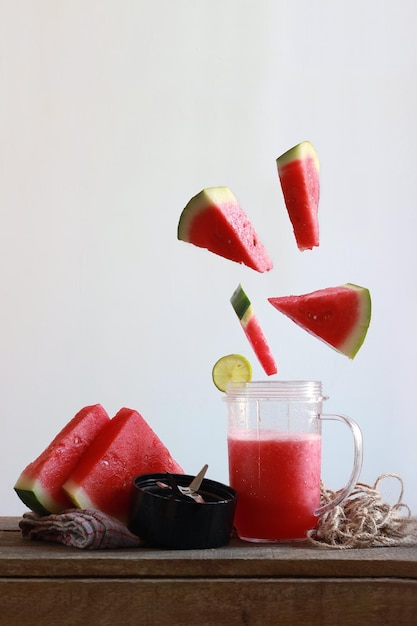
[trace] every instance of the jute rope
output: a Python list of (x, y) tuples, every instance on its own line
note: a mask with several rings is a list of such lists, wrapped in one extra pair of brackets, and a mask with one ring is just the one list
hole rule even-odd
[[(363, 483), (357, 483), (353, 491), (345, 501), (328, 512), (319, 516), (316, 528), (308, 533), (308, 540), (312, 543), (322, 547), (344, 549), (351, 548), (393, 546), (410, 545), (417, 544), (417, 518), (411, 516), (411, 512), (408, 506), (402, 502), (404, 490), (403, 480), (395, 474), (387, 473), (379, 476), (374, 485), (370, 486)], [(384, 502), (378, 488), (381, 482), (387, 478), (394, 478), (400, 483), (400, 493), (397, 502), (393, 505)], [(321, 495), (321, 505), (326, 504), (339, 494), (328, 489), (322, 484)]]

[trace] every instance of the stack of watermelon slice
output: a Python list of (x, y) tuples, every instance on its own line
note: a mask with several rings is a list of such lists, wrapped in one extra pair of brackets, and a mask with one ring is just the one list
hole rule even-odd
[[(236, 198), (227, 187), (206, 188), (192, 198), (182, 212), (179, 220), (177, 235), (179, 239), (210, 251), (227, 259), (244, 265), (259, 272), (272, 270), (273, 264), (253, 225)], [(306, 331), (341, 353), (353, 359), (365, 340), (371, 317), (371, 297), (368, 289), (351, 283), (303, 294), (268, 298), (269, 303)], [(320, 194), (320, 163), (315, 149), (310, 142), (304, 141), (284, 153), (275, 160), (285, 204), (292, 225), (297, 246), (300, 251), (310, 250), (319, 245), (318, 209)], [(240, 284), (231, 297), (231, 302), (249, 342), (268, 377), (277, 373), (277, 367), (267, 341), (249, 298)]]
[(123, 408), (111, 419), (100, 404), (82, 408), (58, 434), (40, 456), (23, 470), (14, 487), (15, 491), (26, 506), (40, 515), (59, 513), (70, 508), (90, 508), (97, 509), (127, 523), (133, 477), (146, 473), (161, 472), (183, 473), (181, 466), (174, 460), (166, 447), (140, 414), (133, 409)]

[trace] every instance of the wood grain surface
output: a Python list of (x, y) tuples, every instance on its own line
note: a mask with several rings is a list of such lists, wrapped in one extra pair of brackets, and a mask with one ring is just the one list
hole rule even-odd
[(21, 538), (17, 518), (0, 518), (0, 626), (21, 626), (44, 623), (52, 626), (163, 625), (269, 625), (379, 625), (407, 626), (417, 623), (417, 547), (374, 548), (342, 551), (318, 548), (304, 543), (289, 545), (254, 545), (234, 540), (226, 547), (209, 550), (174, 551), (150, 548), (104, 551), (85, 551), (44, 542), (35, 542)]

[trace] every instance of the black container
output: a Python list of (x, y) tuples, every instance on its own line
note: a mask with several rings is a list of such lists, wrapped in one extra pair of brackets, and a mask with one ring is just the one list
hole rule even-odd
[[(176, 549), (199, 549), (219, 547), (225, 545), (229, 542), (232, 529), (237, 497), (236, 491), (224, 484), (204, 478), (198, 491), (205, 502), (197, 502), (188, 496), (179, 496), (171, 489), (158, 487), (157, 482), (168, 484), (166, 473), (155, 473), (138, 476), (134, 478), (128, 524), (130, 530), (151, 545)], [(178, 486), (188, 487), (194, 477), (182, 474), (172, 474)]]

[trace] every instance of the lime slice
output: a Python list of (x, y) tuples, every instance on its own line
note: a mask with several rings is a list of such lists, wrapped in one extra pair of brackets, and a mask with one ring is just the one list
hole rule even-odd
[(252, 367), (249, 361), (243, 356), (239, 354), (230, 354), (220, 358), (213, 367), (212, 372), (212, 378), (215, 385), (219, 390), (225, 392), (228, 381), (241, 382), (249, 382), (252, 378)]

